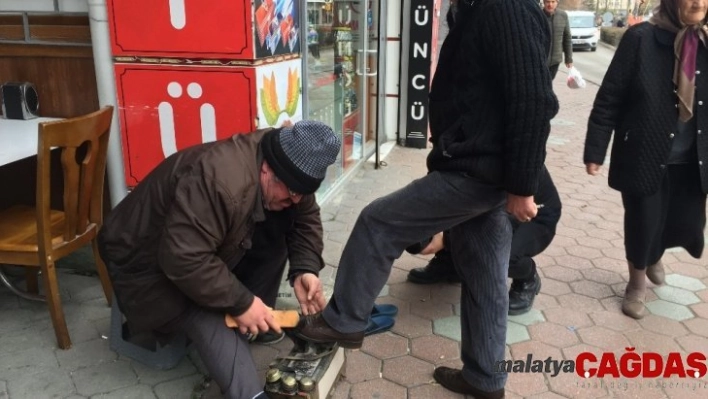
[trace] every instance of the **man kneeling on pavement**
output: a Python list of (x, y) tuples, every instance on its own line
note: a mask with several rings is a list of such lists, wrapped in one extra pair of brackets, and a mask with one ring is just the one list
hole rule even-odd
[[(151, 331), (162, 338), (180, 332), (185, 333), (194, 344), (211, 376), (227, 398), (266, 398), (248, 346), (248, 336), (271, 331), (282, 332), (266, 304), (272, 306), (287, 255), (291, 259), (288, 277), (304, 315), (320, 312), (325, 304), (318, 272), (324, 266), (321, 258), (322, 230), (314, 194), (325, 176), (326, 170), (336, 159), (341, 143), (330, 127), (318, 122), (303, 121), (284, 128), (263, 130), (189, 148), (172, 155), (155, 168), (108, 216), (99, 236), (100, 253), (107, 265), (118, 302), (132, 333)], [(243, 256), (252, 246), (254, 229), (263, 235), (289, 225), (284, 241), (273, 242), (273, 259), (266, 263), (258, 261), (263, 252)], [(224, 314), (235, 316), (241, 334), (236, 334), (225, 325)]]
[[(551, 243), (555, 235), (556, 227), (561, 215), (561, 202), (558, 192), (546, 167), (544, 167), (540, 176), (538, 190), (534, 198), (539, 208), (537, 216), (528, 223), (521, 223), (513, 217), (509, 217), (513, 230), (511, 253), (509, 261), (508, 275), (512, 282), (509, 292), (509, 315), (518, 315), (526, 313), (532, 308), (534, 300), (541, 287), (541, 282), (533, 257), (543, 252)], [(439, 233), (426, 247), (419, 251), (412, 248), (411, 252), (418, 252), (422, 255), (436, 253), (426, 267), (413, 269), (408, 273), (407, 281), (417, 284), (432, 284), (440, 282), (459, 282), (460, 278), (455, 271), (450, 251), (445, 247), (443, 233)]]

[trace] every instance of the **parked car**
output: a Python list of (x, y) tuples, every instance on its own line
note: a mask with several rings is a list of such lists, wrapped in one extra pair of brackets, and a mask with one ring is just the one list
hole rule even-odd
[(596, 51), (597, 45), (600, 36), (600, 32), (595, 22), (596, 17), (594, 12), (588, 11), (567, 11), (571, 33), (573, 50), (580, 49), (588, 49), (592, 51)]

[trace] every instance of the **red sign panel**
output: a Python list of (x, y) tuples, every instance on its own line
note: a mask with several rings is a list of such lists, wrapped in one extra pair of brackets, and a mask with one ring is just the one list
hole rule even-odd
[(116, 76), (127, 185), (134, 186), (152, 170), (162, 160), (176, 151), (193, 145), (225, 138), (237, 133), (251, 132), (256, 129), (257, 107), (255, 69), (234, 67), (190, 67), (131, 65), (116, 65)]
[(113, 54), (117, 56), (128, 55), (159, 56), (181, 58), (227, 58), (254, 59), (251, 1), (238, 0), (144, 0), (138, 1), (108, 0), (109, 21), (112, 39)]

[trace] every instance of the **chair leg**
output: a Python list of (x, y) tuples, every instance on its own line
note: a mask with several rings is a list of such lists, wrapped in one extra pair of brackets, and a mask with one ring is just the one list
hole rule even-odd
[(46, 292), (46, 297), (58, 345), (62, 349), (68, 349), (72, 346), (62, 307), (54, 261), (52, 260), (43, 259), (41, 264), (44, 287)]
[(38, 281), (38, 276), (37, 278), (38, 271), (34, 268), (28, 268), (25, 270), (26, 284), (26, 289), (28, 293), (33, 294), (38, 294), (39, 290)]
[(100, 256), (98, 249), (97, 239), (92, 239), (92, 246), (97, 270), (109, 307), (112, 305), (113, 294), (112, 285), (110, 281), (109, 274), (105, 265)]

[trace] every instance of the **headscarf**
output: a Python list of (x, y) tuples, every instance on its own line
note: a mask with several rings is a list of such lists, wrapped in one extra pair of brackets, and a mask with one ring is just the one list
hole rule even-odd
[(661, 0), (660, 4), (653, 10), (653, 15), (648, 22), (660, 28), (676, 34), (674, 42), (674, 56), (675, 62), (674, 67), (673, 82), (677, 89), (679, 115), (679, 119), (683, 122), (690, 120), (693, 115), (695, 88), (696, 62), (699, 40), (706, 47), (708, 32), (705, 19), (696, 25), (686, 25), (680, 20), (678, 0)]

